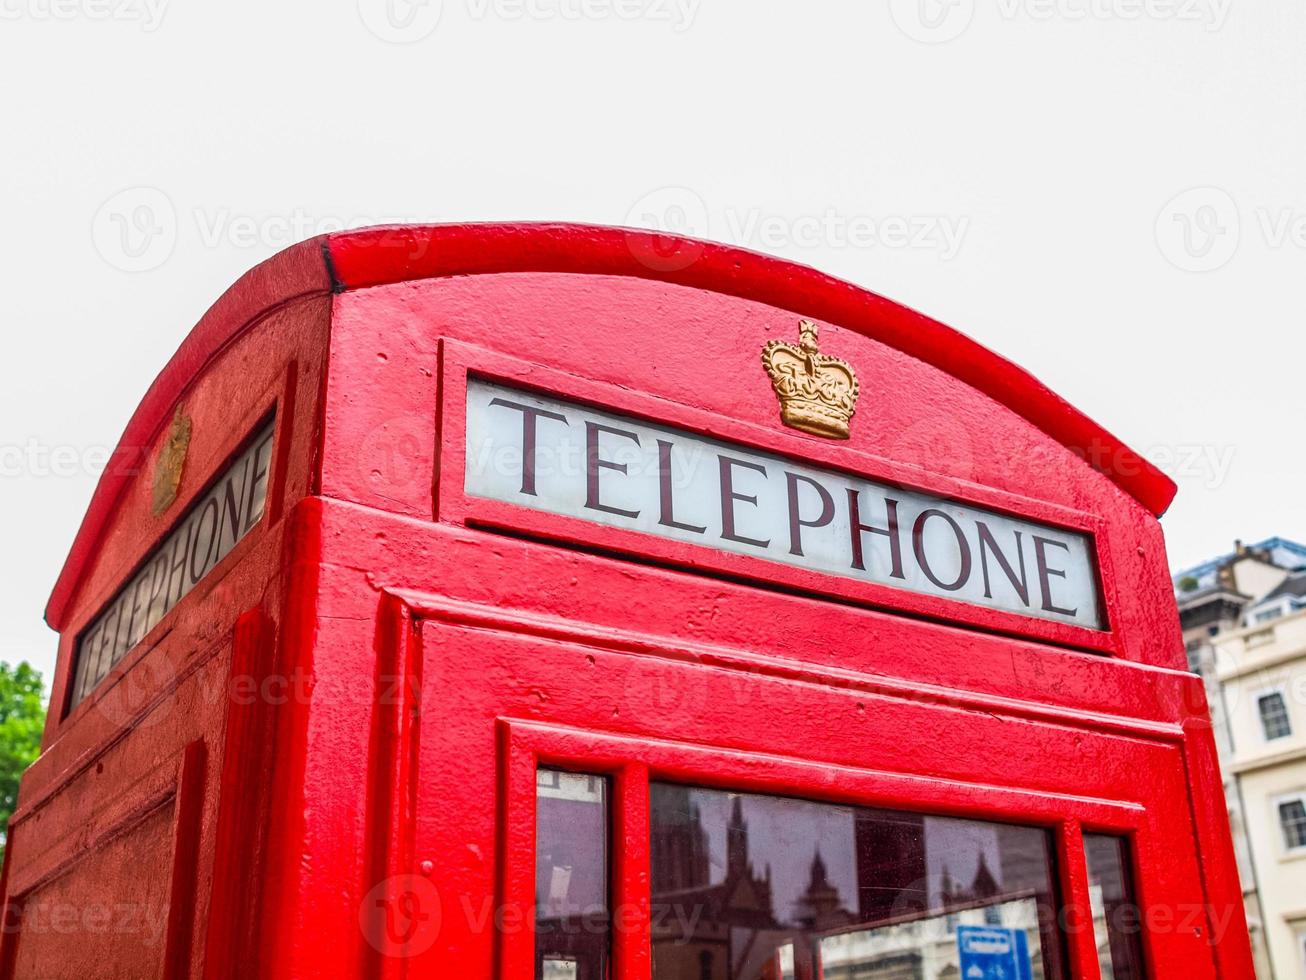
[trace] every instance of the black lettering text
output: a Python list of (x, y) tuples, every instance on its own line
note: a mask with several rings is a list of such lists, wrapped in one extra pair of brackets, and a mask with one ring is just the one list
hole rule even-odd
[[(970, 547), (960, 526), (952, 517), (942, 510), (929, 509), (920, 513), (913, 526), (913, 547), (917, 563), (928, 579), (937, 587), (946, 591), (956, 591), (962, 588), (970, 577), (972, 562)], [(959, 559), (959, 571), (956, 579), (952, 582), (946, 582), (937, 577), (930, 566), (925, 547), (924, 540), (926, 524), (930, 519), (935, 517), (943, 519), (950, 526), (957, 540)]]
[(1023, 604), (1029, 605), (1028, 586), (1020, 530), (1014, 530), (1015, 549), (1019, 564), (1019, 578), (1013, 567), (998, 545), (987, 524), (982, 521), (977, 521), (979, 536), (979, 549), (985, 597), (992, 598), (988, 560), (988, 554), (992, 554), (1009, 581), (1020, 597)]
[(898, 501), (886, 497), (886, 526), (881, 528), (862, 523), (860, 515), (859, 491), (849, 488), (848, 493), (853, 568), (864, 571), (866, 567), (863, 545), (863, 535), (868, 533), (885, 535), (889, 540), (891, 564), (890, 577), (904, 579), (898, 520)]
[(706, 526), (698, 526), (677, 521), (674, 516), (672, 478), (672, 445), (669, 441), (657, 439), (659, 455), (659, 486), (660, 508), (659, 524), (665, 526), (700, 534), (706, 531)]
[(537, 419), (544, 418), (560, 421), (565, 425), (570, 425), (564, 415), (496, 397), (490, 402), (490, 406), (501, 406), (523, 412), (522, 463), (522, 477), (521, 494), (537, 496), (536, 487), (535, 459), (537, 440)]
[(637, 518), (641, 511), (623, 509), (601, 503), (599, 477), (602, 469), (614, 470), (624, 475), (628, 473), (628, 465), (601, 459), (597, 436), (602, 432), (629, 439), (639, 446), (639, 439), (636, 433), (587, 420), (586, 425), (586, 508), (602, 512), (633, 518)]
[(766, 476), (766, 468), (760, 464), (718, 454), (722, 524), (722, 538), (764, 549), (769, 547), (770, 539), (756, 539), (736, 534), (736, 529), (734, 505), (736, 501), (742, 501), (757, 506), (758, 497), (738, 493), (734, 490), (732, 467), (737, 466), (753, 470)]
[(1033, 537), (1037, 567), (1042, 595), (1042, 610), (1073, 617), (1077, 612), (1077, 608), (1064, 608), (1053, 604), (1051, 596), (1051, 577), (1066, 578), (1066, 571), (1062, 569), (1050, 568), (1045, 550), (1049, 546), (1061, 548), (1069, 553), (1069, 546), (1062, 542), (1035, 535)]
[[(804, 554), (801, 542), (802, 527), (818, 528), (826, 526), (833, 520), (835, 510), (833, 498), (824, 486), (813, 479), (786, 471), (790, 536), (790, 554), (800, 556)], [(821, 514), (813, 520), (803, 519), (800, 513), (798, 487), (800, 482), (814, 488), (821, 499)]]

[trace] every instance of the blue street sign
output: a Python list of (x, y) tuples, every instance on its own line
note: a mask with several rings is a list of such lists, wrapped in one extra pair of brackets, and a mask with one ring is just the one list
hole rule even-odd
[(1032, 980), (1032, 965), (1025, 931), (1016, 929), (969, 926), (958, 926), (957, 935), (962, 980)]

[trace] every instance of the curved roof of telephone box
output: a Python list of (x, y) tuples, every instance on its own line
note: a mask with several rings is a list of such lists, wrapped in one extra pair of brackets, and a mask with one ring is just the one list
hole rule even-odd
[(47, 605), (46, 622), (61, 630), (66, 610), (122, 493), (137, 470), (141, 452), (152, 446), (187, 388), (231, 342), (272, 310), (305, 297), (419, 279), (513, 272), (562, 273), (637, 277), (748, 298), (857, 331), (949, 373), (1014, 411), (1103, 473), (1158, 517), (1167, 508), (1177, 489), (1168, 477), (1022, 369), (947, 326), (864, 289), (805, 266), (731, 246), (639, 230), (560, 223), (505, 223), (383, 226), (321, 236), (292, 246), (248, 271), (211, 306), (154, 381), (131, 418), (98, 484)]

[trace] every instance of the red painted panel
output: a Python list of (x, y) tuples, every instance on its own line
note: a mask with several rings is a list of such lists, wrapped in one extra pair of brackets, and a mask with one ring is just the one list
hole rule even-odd
[(644, 278), (754, 300), (848, 326), (964, 381), (1033, 422), (1065, 446), (1089, 459), (1157, 515), (1163, 512), (1176, 493), (1172, 481), (1019, 368), (936, 321), (816, 270), (729, 246), (634, 230), (554, 224), (550, 225), (472, 225), (387, 227), (330, 237), (328, 245), (337, 280), (347, 289), (434, 277), (452, 277), (507, 272), (543, 272)]
[[(639, 280), (530, 275), (476, 277), (379, 287), (336, 297), (323, 464), (323, 493), (415, 517), (430, 516), (436, 508), (431, 483), (437, 445), (449, 449), (439, 463), (444, 488), (463, 464), (458, 386), (469, 365), (546, 386), (563, 386), (601, 403), (624, 391), (621, 401), (708, 435), (744, 433), (807, 458), (871, 470), (910, 486), (945, 487), (975, 501), (1016, 500), (1023, 510), (1071, 512), (1098, 522), (1098, 549), (1113, 635), (1059, 634), (1026, 619), (1027, 634), (1085, 647), (1114, 649), (1128, 659), (1173, 668), (1185, 664), (1159, 525), (1151, 515), (1037, 427), (954, 377), (838, 325), (823, 326), (822, 344), (856, 366), (863, 377), (861, 403), (848, 442), (835, 443), (796, 433), (780, 424), (776, 400), (758, 360), (765, 339), (796, 334), (797, 314), (729, 296)], [(435, 404), (441, 374), (455, 386), (438, 400), (444, 429), (437, 436)], [(902, 609), (929, 616), (930, 610), (899, 595)], [(591, 541), (602, 547), (606, 531), (585, 527)], [(937, 602), (933, 609), (943, 617), (954, 604)], [(440, 338), (447, 338), (446, 363), (441, 364)], [(972, 621), (989, 628), (1012, 628), (1008, 624)], [(461, 519), (458, 509), (440, 518)]]
[[(118, 976), (164, 977), (170, 858), (168, 846), (173, 818), (172, 806), (161, 805), (97, 849), (86, 861), (22, 897), (22, 929), (16, 941), (13, 978), (39, 977), (50, 980), (78, 980), (104, 974), (108, 962)], [(103, 886), (111, 880), (119, 885), (111, 891)]]
[[(387, 663), (406, 657), (420, 678), (419, 719), (362, 782), (338, 779), (340, 762), (367, 754), (372, 740), (331, 696), (304, 712), (304, 737), (334, 744), (325, 758), (305, 759), (308, 795), (331, 804), (313, 809), (307, 825), (294, 813), (282, 841), (300, 893), (319, 896), (312, 906), (284, 906), (276, 927), (289, 946), (277, 969), (289, 970), (314, 947), (330, 961), (367, 954), (358, 936), (323, 932), (355, 911), (378, 882), (354, 863), (378, 811), (394, 812), (393, 773), (407, 773), (415, 817), (394, 853), (412, 854), (404, 875), (430, 864), (440, 909), (438, 937), (411, 957), (411, 969), (451, 969), (462, 975), (529, 976), (529, 939), (520, 900), (531, 888), (532, 760), (593, 767), (622, 777), (633, 764), (663, 778), (1040, 824), (1069, 836), (1075, 827), (1128, 833), (1134, 840), (1142, 899), (1158, 925), (1146, 938), (1154, 977), (1248, 976), (1239, 894), (1222, 838), (1194, 814), (1193, 801), (1219, 792), (1217, 780), (1188, 762), (1194, 745), (1181, 720), (1196, 714), (1191, 676), (980, 635), (802, 597), (780, 596), (675, 570), (631, 569), (624, 561), (385, 516), (339, 503), (323, 510), (319, 621), (330, 626), (312, 653), (328, 689), (346, 683), (358, 650), (373, 646)], [(505, 718), (542, 727), (550, 748), (504, 742)], [(640, 901), (646, 874), (629, 854), (617, 887)], [(617, 946), (619, 963), (644, 963), (639, 932)], [(821, 636), (825, 665), (814, 664), (811, 644), (787, 649), (796, 638)], [(1068, 686), (1065, 666), (1097, 681)], [(417, 623), (423, 624), (417, 652), (403, 652)], [(1011, 665), (1028, 657), (1030, 670), (1012, 676)], [(953, 668), (966, 660), (978, 665), (972, 675)], [(638, 826), (638, 804), (622, 811)], [(618, 977), (646, 976), (632, 965)], [(391, 710), (378, 700), (374, 720)]]

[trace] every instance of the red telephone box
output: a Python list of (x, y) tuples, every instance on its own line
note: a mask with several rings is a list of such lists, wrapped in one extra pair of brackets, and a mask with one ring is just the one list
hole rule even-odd
[(62, 642), (42, 756), (25, 776), (6, 851), (1, 977), (421, 977), (574, 980), (838, 980), (855, 978), (1247, 978), (1253, 973), (1202, 684), (1186, 671), (1158, 518), (1175, 490), (1163, 475), (1019, 369), (937, 322), (812, 270), (729, 247), (631, 231), (555, 224), (380, 228), (306, 241), (255, 268), (214, 304), (146, 394), (97, 490), (46, 611)]

